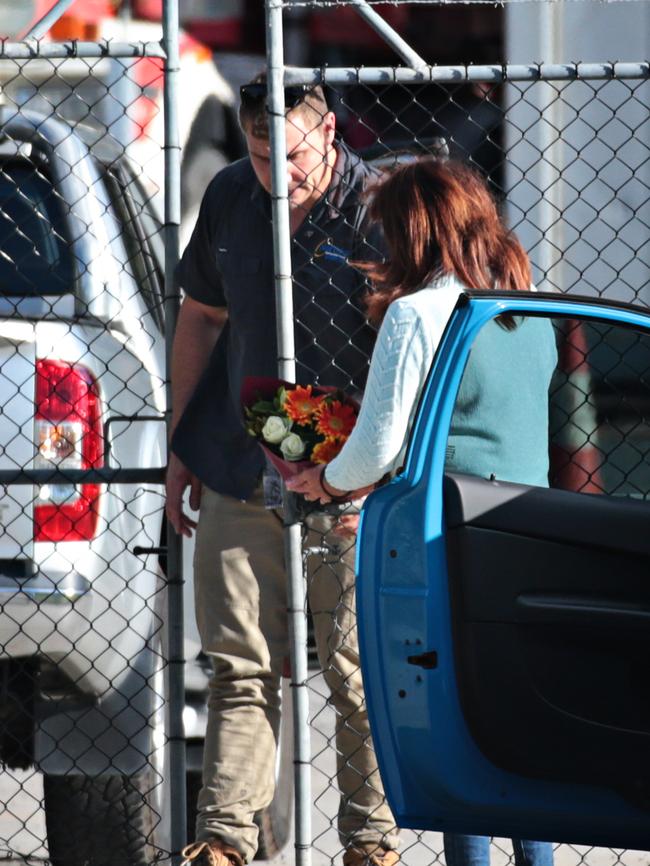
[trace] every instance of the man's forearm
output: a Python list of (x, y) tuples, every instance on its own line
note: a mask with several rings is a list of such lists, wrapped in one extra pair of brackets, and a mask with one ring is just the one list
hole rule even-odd
[(202, 374), (206, 368), (212, 352), (221, 332), (227, 316), (224, 310), (208, 307), (186, 298), (181, 306), (174, 338), (171, 366), (172, 388), (172, 413), (171, 430), (174, 430), (195, 389)]

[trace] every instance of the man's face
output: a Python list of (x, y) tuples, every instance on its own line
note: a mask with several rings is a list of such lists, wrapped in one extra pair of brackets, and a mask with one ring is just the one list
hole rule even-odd
[[(330, 112), (315, 126), (316, 120), (310, 112), (303, 115), (292, 111), (287, 117), (286, 126), (289, 205), (291, 209), (302, 208), (306, 210), (310, 209), (325, 191), (330, 182), (334, 155), (333, 145), (335, 124), (334, 115)], [(252, 165), (259, 182), (267, 192), (271, 191), (270, 145), (268, 139), (255, 137), (249, 130), (245, 130), (247, 145)]]

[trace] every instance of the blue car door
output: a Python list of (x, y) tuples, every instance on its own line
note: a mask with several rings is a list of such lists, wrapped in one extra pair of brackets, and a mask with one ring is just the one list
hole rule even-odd
[[(373, 736), (387, 795), (398, 825), (404, 827), (650, 850), (650, 474), (650, 316), (638, 308), (573, 297), (525, 293), (472, 293), (459, 297), (420, 400), (404, 469), (366, 500), (359, 533), (357, 599), (364, 680)], [(508, 476), (450, 471), (450, 428), (482, 334), (499, 325), (542, 321), (554, 330), (556, 358), (552, 379), (535, 400), (520, 379), (519, 393), (532, 407), (516, 438), (521, 453), (501, 455)], [(525, 443), (541, 436), (549, 441), (543, 478), (532, 483)], [(498, 339), (481, 369), (485, 375), (505, 376)], [(541, 365), (540, 327), (528, 329), (527, 360)], [(498, 405), (487, 426), (500, 424)]]

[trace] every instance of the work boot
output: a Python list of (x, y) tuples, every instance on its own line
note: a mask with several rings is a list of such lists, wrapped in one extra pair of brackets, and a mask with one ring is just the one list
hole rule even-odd
[(244, 866), (244, 860), (240, 853), (234, 849), (225, 845), (218, 838), (208, 841), (200, 841), (192, 843), (184, 848), (181, 852), (183, 859), (181, 866)]
[(399, 853), (393, 849), (386, 849), (380, 845), (375, 843), (364, 843), (364, 844), (348, 848), (345, 852), (343, 858), (343, 866), (396, 866), (400, 859)]

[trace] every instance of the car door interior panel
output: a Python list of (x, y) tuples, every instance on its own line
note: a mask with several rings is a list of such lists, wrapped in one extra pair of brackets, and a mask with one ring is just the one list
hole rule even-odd
[[(650, 582), (647, 577), (650, 543), (644, 502), (504, 484), (454, 474), (445, 478), (448, 566), (458, 686), (462, 704), (473, 737), (489, 759), (505, 769), (540, 778), (557, 778), (556, 764), (561, 764), (564, 781), (600, 783), (605, 773), (622, 792), (636, 799), (644, 793), (650, 776), (650, 694), (644, 686), (650, 647)], [(574, 749), (576, 736), (585, 748)]]

